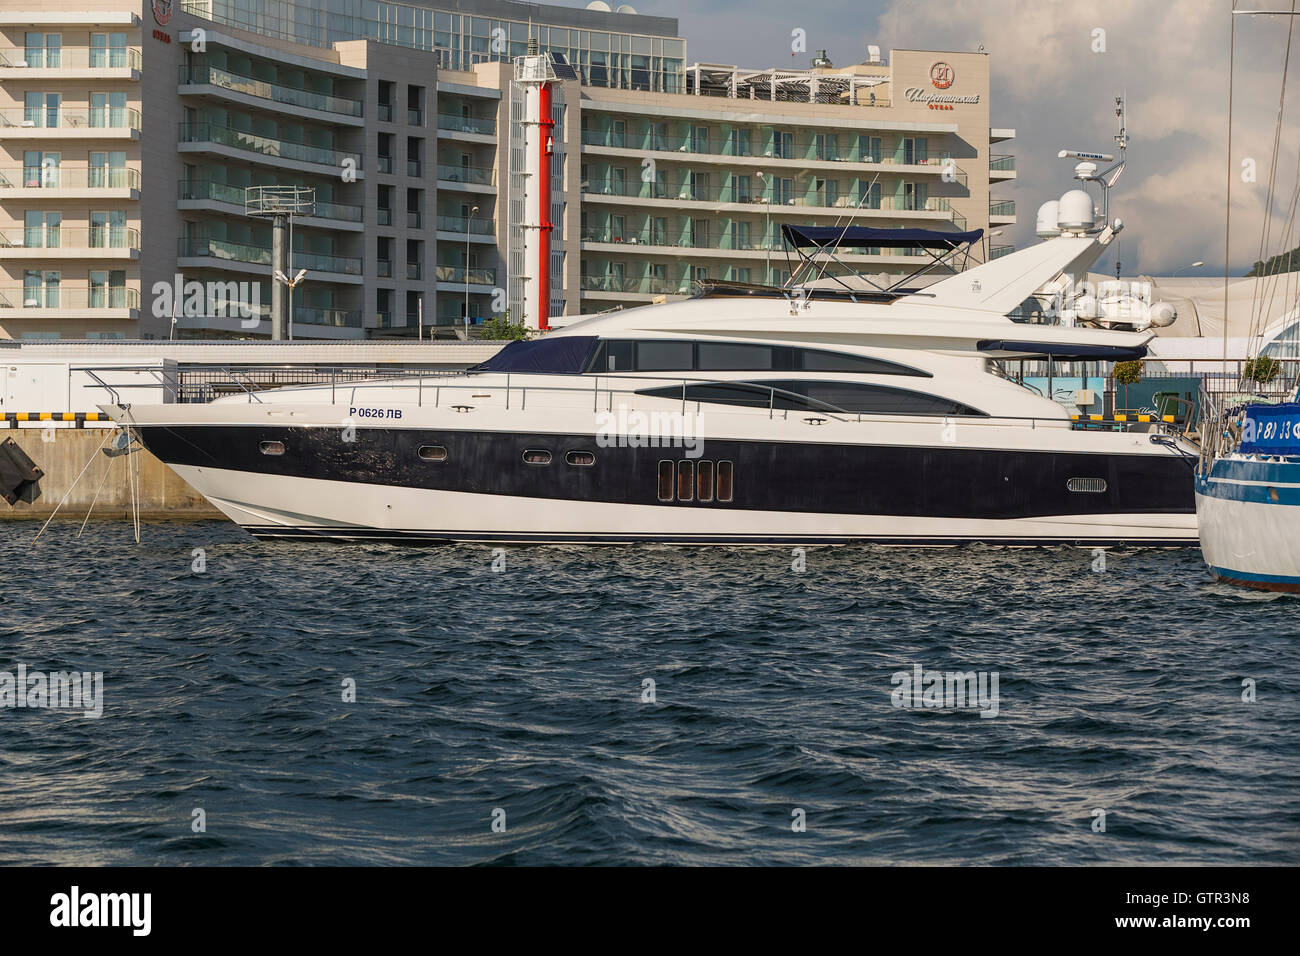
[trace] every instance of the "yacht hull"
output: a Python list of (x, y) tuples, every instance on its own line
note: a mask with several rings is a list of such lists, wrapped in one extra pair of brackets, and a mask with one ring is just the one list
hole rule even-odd
[(1261, 461), (1243, 457), (1229, 457), (1215, 460), (1208, 474), (1197, 477), (1196, 498), (1202, 551), (1210, 572), (1216, 579), (1243, 587), (1269, 591), (1300, 592), (1300, 462)]
[[(553, 543), (664, 543), (783, 545), (871, 542), (905, 545), (953, 545), (984, 541), (1018, 545), (1190, 545), (1197, 541), (1191, 471), (1184, 458), (1160, 447), (1143, 454), (1089, 454), (1075, 451), (709, 438), (694, 453), (679, 447), (603, 447), (595, 434), (368, 427), (345, 440), (339, 428), (268, 425), (136, 424), (144, 444), (225, 514), (257, 537), (448, 542)], [(1106, 479), (1105, 493), (1078, 493), (1068, 483), (1077, 477)], [(551, 457), (546, 465), (524, 461), (528, 450), (543, 450)], [(580, 451), (595, 457), (591, 466), (569, 460)], [(420, 456), (434, 447), (446, 456), (435, 462)], [(284, 454), (268, 455), (261, 450), (269, 443), (283, 446)]]

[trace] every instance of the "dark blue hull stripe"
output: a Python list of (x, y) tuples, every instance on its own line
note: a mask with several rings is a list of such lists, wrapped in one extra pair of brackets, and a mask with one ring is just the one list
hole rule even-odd
[(1215, 578), (1226, 582), (1259, 589), (1295, 592), (1300, 592), (1300, 577), (1294, 576), (1260, 574), (1210, 566), (1210, 571)]

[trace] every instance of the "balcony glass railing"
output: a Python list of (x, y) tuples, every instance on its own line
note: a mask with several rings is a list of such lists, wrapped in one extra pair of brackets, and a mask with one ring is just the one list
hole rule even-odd
[(332, 327), (362, 328), (362, 313), (358, 310), (343, 310), (323, 308), (294, 307), (294, 324), (301, 325)]
[(208, 85), (283, 104), (353, 117), (362, 117), (362, 101), (299, 88), (241, 75), (215, 66), (200, 64), (183, 65), (179, 67), (179, 85)]
[(424, 110), (419, 108), (408, 108), (407, 113), (407, 125), (411, 126), (420, 127), (424, 127)]
[(29, 69), (58, 69), (67, 70), (90, 69), (128, 69), (140, 70), (142, 62), (141, 50), (137, 48), (92, 49), (88, 48), (65, 48), (61, 50), (33, 50), (13, 49), (0, 53), (0, 68)]
[(442, 130), (489, 135), (496, 135), (496, 120), (492, 118), (467, 117), (455, 114), (449, 114), (439, 113), (437, 119), (437, 127)]
[[(185, 258), (213, 258), (252, 264), (270, 266), (272, 258), (272, 249), (268, 247), (203, 237), (182, 238), (178, 242), (178, 256)], [(361, 275), (361, 259), (295, 251), (292, 257), (292, 268), (327, 273)]]
[(621, 294), (686, 294), (691, 291), (693, 283), (690, 279), (673, 280), (663, 277), (623, 277), (615, 275), (582, 275), (580, 279), (580, 288), (584, 291), (594, 291)]
[(437, 220), (437, 230), (463, 234), (468, 231), (471, 235), (494, 236), (493, 222), (489, 219), (480, 217), (470, 217), (450, 216), (438, 215)]
[(391, 226), (393, 221), (392, 209), (387, 207), (379, 207), (377, 210), (377, 224), (381, 226)]
[(377, 168), (379, 173), (386, 174), (393, 174), (394, 162), (392, 156), (388, 155), (379, 155), (377, 158)]
[(46, 129), (75, 130), (109, 129), (114, 130), (141, 130), (141, 116), (138, 110), (121, 107), (93, 108), (89, 110), (43, 107), (0, 109), (0, 129)]
[(407, 215), (407, 227), (410, 229), (418, 229), (422, 228), (422, 212), (418, 210), (408, 210)]
[(990, 171), (1015, 171), (1015, 156), (1011, 155), (995, 155), (990, 157)]
[(407, 160), (407, 176), (411, 178), (423, 178), (423, 165), (421, 161), (417, 160)]
[(0, 196), (5, 188), (81, 189), (139, 189), (141, 185), (141, 172), (137, 169), (126, 167), (67, 168), (56, 166), (0, 169)]
[(140, 309), (140, 294), (137, 289), (117, 286), (74, 286), (61, 283), (57, 285), (0, 288), (0, 310), (11, 308), (40, 309)]
[[(582, 231), (581, 240), (588, 243), (604, 243), (634, 247), (645, 246), (647, 252), (652, 252), (661, 247), (743, 251), (753, 252), (780, 251), (787, 248), (778, 236), (768, 239), (758, 236), (752, 238), (734, 237), (728, 232), (715, 236), (692, 235), (688, 232), (681, 235), (667, 235), (655, 230), (644, 229), (639, 232), (619, 232), (607, 229), (590, 229)], [(848, 255), (910, 255), (909, 250), (884, 250), (875, 248), (860, 247), (842, 250)]]
[(857, 163), (889, 166), (928, 167), (938, 174), (948, 156), (941, 154), (933, 155), (915, 145), (909, 148), (895, 140), (888, 145), (872, 141), (873, 137), (845, 134), (830, 142), (815, 135), (773, 139), (769, 130), (755, 130), (747, 142), (719, 130), (711, 130), (709, 137), (694, 136), (687, 132), (682, 134), (630, 133), (619, 134), (611, 130), (583, 130), (581, 138), (584, 146), (622, 149), (639, 153), (653, 152), (827, 163)]
[(380, 258), (376, 262), (376, 273), (378, 278), (391, 278), (393, 274), (392, 260)]
[(436, 270), (436, 280), (440, 282), (451, 282), (465, 284), (474, 284), (496, 286), (496, 271), (492, 269), (477, 268), (467, 269), (462, 267), (446, 265), (437, 265)]
[(361, 169), (361, 158), (359, 154), (287, 140), (275, 139), (208, 123), (181, 123), (179, 127), (179, 139), (181, 143), (212, 143), (247, 151), (274, 158), (325, 165), (340, 168), (345, 160), (352, 160), (357, 170)]
[(378, 110), (378, 119), (383, 122), (393, 122), (393, 107), (391, 103), (379, 103), (377, 108)]
[(989, 211), (991, 216), (1016, 216), (1015, 200), (990, 201)]
[(422, 265), (418, 262), (408, 262), (406, 265), (406, 278), (409, 280), (420, 280), (422, 277)]
[(437, 168), (437, 176), (440, 181), (490, 186), (495, 185), (495, 170), (489, 167), (462, 166), (447, 164), (439, 164)]
[[(245, 187), (208, 180), (194, 180), (178, 184), (178, 196), (179, 200), (221, 202), (242, 207), (245, 205)], [(361, 222), (363, 215), (362, 207), (317, 200), (310, 214), (312, 218), (337, 220), (351, 222)]]
[(990, 260), (996, 259), (1014, 252), (1016, 246), (1007, 244), (995, 245), (991, 246), (989, 256)]
[(20, 248), (71, 249), (111, 249), (138, 250), (140, 246), (140, 235), (137, 229), (120, 226), (97, 226), (86, 228), (48, 227), (27, 229), (21, 227), (14, 231), (22, 235), (22, 243), (11, 243)]
[(654, 182), (603, 180), (585, 181), (581, 191), (591, 196), (610, 195), (644, 199), (665, 199), (675, 201), (832, 208), (837, 209), (852, 209), (859, 206), (863, 209), (927, 211), (948, 211), (948, 200), (932, 200), (920, 209), (894, 197), (862, 198), (847, 189), (832, 191), (816, 187), (814, 178), (796, 179), (791, 189), (771, 187), (757, 192), (752, 181), (747, 187), (733, 182), (719, 187), (685, 183), (676, 186)]

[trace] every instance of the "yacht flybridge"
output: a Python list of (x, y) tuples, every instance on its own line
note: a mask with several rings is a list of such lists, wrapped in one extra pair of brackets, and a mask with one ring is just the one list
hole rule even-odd
[[(1084, 274), (1122, 225), (1093, 226), (1090, 222), (1034, 246), (921, 286), (902, 288), (811, 276), (794, 288), (713, 285), (692, 299), (591, 316), (533, 341), (512, 343), (487, 362), (459, 376), (284, 388), (199, 404), (111, 405), (106, 410), (223, 512), (258, 537), (500, 542), (795, 544), (868, 542), (932, 546), (982, 541), (1016, 544), (1190, 544), (1196, 541), (1192, 470), (1197, 450), (1159, 425), (1080, 425), (1062, 406), (1009, 379), (1001, 363), (1017, 359), (1112, 360), (1142, 357), (1151, 332), (1013, 322), (1006, 314), (1061, 275)], [(798, 229), (787, 239), (815, 246), (890, 246), (943, 252), (979, 240), (981, 234), (846, 228), (839, 237)]]

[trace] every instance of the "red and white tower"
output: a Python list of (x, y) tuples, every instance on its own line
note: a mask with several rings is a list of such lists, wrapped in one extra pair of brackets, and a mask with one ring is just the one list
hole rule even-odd
[(573, 69), (550, 54), (539, 53), (531, 40), (529, 54), (515, 60), (515, 77), (511, 86), (507, 258), (508, 285), (507, 298), (513, 317), (521, 319), (528, 327), (546, 331), (550, 326), (550, 318), (562, 298), (562, 256), (553, 248), (557, 222), (561, 219), (563, 204), (552, 197), (560, 192), (563, 166), (562, 135), (557, 131), (556, 116), (564, 95), (559, 80), (566, 79)]

